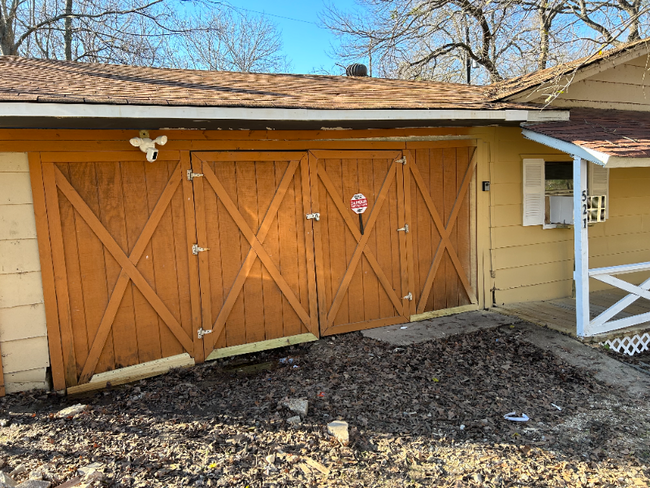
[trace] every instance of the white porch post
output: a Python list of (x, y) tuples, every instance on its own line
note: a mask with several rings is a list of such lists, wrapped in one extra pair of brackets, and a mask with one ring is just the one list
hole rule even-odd
[(576, 293), (576, 333), (578, 337), (584, 337), (587, 332), (590, 320), (589, 299), (589, 287), (588, 234), (587, 191), (587, 161), (574, 155), (573, 173), (574, 189), (573, 197), (574, 207), (574, 248), (575, 266), (574, 277)]

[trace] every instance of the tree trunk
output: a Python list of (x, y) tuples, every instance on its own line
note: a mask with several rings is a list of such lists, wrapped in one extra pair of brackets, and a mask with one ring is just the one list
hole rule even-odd
[(549, 48), (549, 22), (547, 22), (547, 18), (545, 10), (547, 6), (546, 2), (542, 2), (538, 8), (540, 19), (540, 51), (538, 59), (538, 70), (542, 70), (547, 67)]
[(9, 18), (6, 18), (1, 8), (0, 10), (0, 55), (15, 55), (17, 54), (15, 46), (15, 34), (13, 28), (12, 10), (9, 11)]
[(72, 60), (72, 18), (73, 0), (66, 0), (66, 12), (64, 37), (65, 47), (65, 58), (68, 62)]

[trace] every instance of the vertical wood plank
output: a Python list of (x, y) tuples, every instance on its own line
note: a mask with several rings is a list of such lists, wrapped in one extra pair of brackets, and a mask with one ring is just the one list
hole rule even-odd
[[(451, 214), (458, 197), (457, 166), (458, 164), (456, 148), (446, 148), (443, 150), (444, 166), (444, 220), (445, 226), (449, 226)], [(446, 307), (450, 308), (458, 306), (458, 286), (459, 280), (457, 271), (451, 262), (448, 251), (445, 256), (446, 266)], [(458, 250), (458, 230), (456, 225), (449, 228), (450, 240), (452, 246), (454, 250)]]
[[(385, 252), (386, 254), (382, 260), (378, 255), (378, 260), (383, 268), (390, 271), (389, 276), (393, 289), (401, 296), (404, 296), (403, 292), (402, 273), (406, 271), (401, 268), (402, 250), (400, 247), (400, 241), (401, 237), (397, 229), (403, 227), (404, 219), (404, 215), (400, 214), (399, 207), (404, 204), (399, 202), (399, 194), (404, 191), (404, 186), (399, 184), (401, 180), (403, 184), (404, 171), (398, 169), (396, 186), (394, 194), (389, 199), (393, 198), (396, 203), (388, 206), (389, 215), (386, 232), (388, 247), (384, 249), (380, 244), (378, 252)], [(391, 306), (389, 299), (380, 287), (380, 304), (381, 316), (385, 317)], [(388, 161), (387, 170), (391, 162)], [(409, 226), (412, 227), (412, 222), (409, 222)]]
[[(50, 233), (48, 223), (41, 161), (39, 153), (29, 153), (28, 156), (38, 243), (41, 273), (43, 286), (46, 322), (53, 386), (55, 392), (66, 388), (65, 368), (63, 356), (61, 331), (59, 325), (54, 274), (50, 238)], [(4, 379), (2, 371), (2, 363), (0, 358), (0, 396), (4, 396)]]
[[(393, 310), (392, 304), (365, 255), (360, 263), (362, 272), (363, 284), (364, 320), (375, 320), (387, 315), (382, 315), (382, 308), (385, 309), (384, 314), (391, 314)], [(393, 270), (389, 259), (390, 249), (391, 232), (390, 225), (390, 216), (393, 205), (384, 205), (381, 216), (377, 220), (367, 245), (370, 250), (386, 273), (388, 278), (392, 277)], [(366, 168), (362, 176), (368, 180), (362, 182), (362, 188), (367, 187), (372, 196), (373, 203), (375, 201), (391, 162), (386, 159), (359, 159), (359, 166)], [(396, 188), (392, 187), (388, 198), (389, 202), (394, 199)]]
[(58, 199), (58, 191), (56, 186), (53, 162), (42, 164), (45, 199), (47, 207), (47, 214), (50, 232), (52, 259), (61, 337), (61, 343), (65, 373), (65, 382), (67, 386), (75, 386), (77, 382), (77, 361), (75, 355), (72, 325), (70, 317), (70, 307), (66, 269)]
[[(195, 186), (195, 193), (199, 194), (202, 199), (200, 225), (205, 228), (206, 241), (200, 240), (202, 246), (210, 249), (206, 255), (208, 263), (207, 272), (209, 277), (207, 290), (201, 287), (201, 294), (204, 299), (210, 298), (210, 307), (203, 312), (205, 317), (209, 317), (209, 323), (204, 322), (203, 328), (207, 330), (214, 330), (211, 334), (204, 336), (205, 354), (209, 355), (213, 349), (226, 347), (226, 337), (225, 328), (221, 326), (215, 329), (214, 325), (220, 312), (224, 305), (223, 263), (224, 259), (232, 259), (232, 252), (227, 252), (220, 234), (220, 222), (222, 218), (228, 219), (231, 217), (227, 213), (223, 214), (216, 194), (203, 177), (201, 182), (194, 180), (202, 189), (199, 193), (197, 190), (198, 186)], [(206, 167), (211, 170), (213, 163), (204, 157), (192, 155), (194, 171), (203, 174)], [(205, 271), (201, 272), (201, 283), (203, 283)], [(200, 242), (196, 236), (192, 242)], [(195, 255), (193, 260), (201, 262)]]
[[(152, 211), (149, 207), (147, 195), (149, 191), (147, 181), (145, 168), (146, 162), (134, 162), (124, 167), (124, 181), (125, 209), (127, 216), (127, 236), (130, 250), (134, 247), (145, 226)], [(154, 360), (160, 358), (159, 317), (142, 293), (137, 287), (130, 284), (134, 309), (134, 320), (136, 331), (137, 348), (140, 363)], [(154, 283), (153, 253), (150, 241), (146, 246), (141, 259), (136, 266), (148, 283)]]
[[(351, 238), (350, 233), (340, 215), (339, 210), (335, 210), (337, 219), (332, 222), (335, 226), (330, 227), (330, 236), (340, 236), (330, 241), (331, 250), (330, 254), (334, 270), (333, 275), (336, 279), (332, 284), (332, 291), (338, 291), (341, 280), (345, 274), (357, 244), (355, 240)], [(335, 184), (338, 195), (345, 205), (345, 211), (349, 212), (349, 199), (353, 193), (356, 193), (356, 171), (350, 171), (347, 167), (345, 159), (339, 158), (335, 160), (327, 158), (327, 172)], [(343, 297), (338, 312), (335, 317), (330, 316), (333, 325), (349, 323), (353, 321), (350, 316), (350, 287), (348, 287)], [(350, 187), (346, 177), (354, 178), (354, 187)], [(357, 269), (352, 276), (352, 283), (356, 279)]]
[[(277, 224), (279, 229), (279, 255), (280, 269), (289, 286), (294, 292), (305, 309), (309, 310), (309, 299), (307, 285), (307, 273), (305, 261), (305, 248), (301, 245), (305, 242), (303, 226), (304, 216), (302, 210), (303, 206), (301, 189), (303, 169), (300, 165), (296, 167), (291, 183), (284, 198), (284, 203), (279, 207)], [(311, 323), (304, 326), (286, 298), (282, 296), (281, 300), (282, 312), (282, 329), (284, 336), (297, 335), (310, 329)], [(276, 185), (280, 184), (279, 177), (276, 181)], [(310, 312), (310, 318), (314, 318)]]
[[(369, 168), (363, 166), (360, 160), (349, 158), (341, 159), (341, 181), (342, 191), (341, 195), (347, 211), (351, 213), (349, 201), (353, 194), (362, 192), (361, 182), (368, 179)], [(353, 323), (364, 321), (364, 284), (362, 278), (362, 264), (366, 256), (362, 256), (354, 272), (347, 291), (347, 300), (343, 299), (342, 310), (347, 306), (347, 312), (348, 322)], [(345, 253), (346, 263), (349, 263), (357, 247), (357, 241), (345, 227)], [(367, 227), (368, 217), (372, 211), (375, 201), (375, 196), (366, 191), (365, 194), (368, 199), (368, 210), (362, 216), (365, 228)], [(373, 234), (369, 228), (366, 232)]]
[[(102, 163), (97, 165), (97, 178), (102, 183), (98, 185), (99, 219), (111, 235), (124, 251), (128, 254), (128, 243), (126, 235), (126, 217), (121, 170), (122, 163)], [(113, 345), (113, 351), (115, 360), (114, 367), (119, 368), (136, 364), (138, 357), (136, 346), (135, 328), (133, 322), (133, 306), (132, 295), (125, 293), (114, 316), (107, 342)], [(116, 288), (116, 284), (123, 268), (106, 252), (104, 256), (106, 269), (109, 297)]]
[(204, 193), (197, 188), (194, 192), (193, 182), (186, 177), (188, 169), (196, 173), (202, 173), (202, 162), (196, 158), (190, 159), (190, 151), (181, 151), (181, 165), (182, 191), (184, 206), (186, 255), (188, 264), (190, 292), (191, 316), (192, 329), (190, 336), (193, 340), (194, 350), (194, 358), (197, 363), (203, 362), (205, 358), (213, 349), (215, 339), (214, 335), (204, 336), (203, 340), (198, 338), (198, 330), (202, 328), (212, 329), (212, 316), (209, 303), (206, 311), (204, 309), (202, 288), (205, 280), (209, 301), (210, 281), (209, 269), (192, 253), (192, 245), (198, 241), (198, 229), (205, 225), (204, 219), (200, 219), (196, 209), (195, 195)]
[[(281, 266), (280, 253), (280, 240), (283, 234), (288, 233), (288, 228), (279, 229), (279, 210), (272, 215), (267, 215), (273, 198), (276, 194), (284, 173), (288, 170), (288, 163), (284, 161), (261, 161), (256, 164), (258, 199), (258, 213), (260, 225), (265, 218), (272, 218), (272, 223), (262, 244), (283, 276), (287, 278), (285, 269)], [(283, 337), (283, 296), (266, 267), (262, 266), (263, 319), (259, 321), (261, 326), (256, 328), (250, 339), (254, 342)], [(288, 204), (288, 197), (285, 193), (282, 205)], [(254, 233), (259, 234), (259, 228), (253, 228)], [(291, 287), (296, 292), (295, 288)]]
[[(418, 150), (418, 166), (421, 170), (422, 179), (425, 183), (425, 187), (419, 189), (423, 196), (419, 201), (419, 224), (426, 227), (426, 232), (422, 233), (418, 242), (418, 247), (423, 248), (420, 252), (420, 282), (423, 289), (427, 284), (426, 279), (430, 271), (430, 267), (436, 258), (436, 254), (444, 252), (439, 247), (442, 242), (437, 228), (432, 221), (431, 214), (425, 202), (424, 193), (438, 196), (434, 201), (437, 208), (441, 208), (443, 200), (442, 157), (442, 150), (432, 151), (428, 149)], [(445, 305), (444, 298), (444, 280), (437, 279), (438, 285), (436, 290), (436, 281), (434, 276), (434, 285), (431, 292), (425, 298), (425, 305), (423, 310), (434, 310), (436, 305), (435, 301), (438, 294), (442, 300), (442, 309)], [(418, 305), (418, 312), (422, 309)], [(441, 276), (440, 270), (437, 276)]]
[[(430, 194), (436, 208), (444, 223), (445, 219), (444, 166), (444, 154), (443, 149), (428, 150), (432, 154), (429, 174), (430, 176)], [(433, 284), (432, 290), (433, 294), (433, 300), (427, 303), (427, 307), (424, 311), (443, 309), (447, 307), (446, 295), (447, 293), (446, 270), (448, 257), (446, 251), (440, 256), (441, 260)], [(441, 236), (436, 226), (432, 224), (432, 233), (435, 237), (434, 241), (436, 246), (445, 244), (441, 240)]]
[[(315, 223), (313, 219), (308, 221), (305, 217), (307, 213), (319, 212), (313, 208), (318, 208), (318, 194), (312, 195), (310, 188), (310, 178), (316, 178), (311, 184), (313, 189), (317, 192), (317, 176), (310, 171), (310, 164), (311, 156), (307, 154), (302, 157), (298, 171), (301, 179), (296, 178), (296, 192), (302, 194), (302, 213), (299, 200), (296, 201), (297, 217), (297, 231), (304, 233), (305, 251), (305, 258), (299, 257), (299, 271), (302, 263), (306, 262), (306, 271), (307, 285), (306, 289), (308, 296), (311, 321), (307, 326), (308, 330), (313, 334), (320, 338), (318, 315), (316, 272), (316, 248)], [(298, 239), (296, 244), (299, 249), (303, 241)], [(304, 286), (301, 294), (304, 298)]]
[[(245, 328), (244, 343), (257, 342), (261, 336), (260, 332), (263, 328), (264, 307), (262, 285), (262, 262), (257, 258), (251, 268), (243, 289)], [(260, 223), (258, 201), (257, 163), (252, 161), (238, 161), (236, 165), (237, 183), (237, 192), (235, 201), (239, 211), (250, 228), (255, 232), (259, 227)], [(245, 238), (241, 240), (241, 257), (240, 262), (244, 261), (251, 246)]]
[[(75, 209), (75, 217), (78, 240), (78, 255), (81, 272), (81, 284), (83, 291), (88, 343), (92, 344), (96, 336), (108, 302), (109, 294), (109, 287), (106, 263), (115, 259), (105, 250), (104, 246), (93, 230), (89, 226), (84, 219), (77, 215), (79, 209)], [(101, 218), (101, 209), (99, 199), (100, 190), (98, 168), (108, 163), (89, 163), (77, 163), (69, 165), (69, 182), (78, 193), (95, 216)], [(112, 331), (110, 331), (96, 365), (96, 372), (102, 372), (115, 369), (115, 362), (113, 348)]]
[[(81, 263), (79, 257), (79, 236), (77, 232), (77, 220), (80, 219), (71, 203), (62, 194), (59, 198), (59, 218), (61, 226), (68, 287), (70, 314), (72, 329), (75, 355), (77, 363), (77, 377), (79, 377), (90, 351), (90, 345), (88, 337), (85, 301), (83, 290)], [(55, 174), (58, 169), (69, 179), (69, 164), (58, 164), (55, 168)]]
[[(470, 192), (473, 190), (471, 185), (467, 193), (458, 197), (461, 201), (457, 202), (460, 206), (455, 225), (457, 232), (457, 251), (459, 260), (467, 277), (471, 279), (470, 254), (470, 243), (469, 212)], [(470, 155), (471, 147), (457, 149), (457, 192), (460, 192), (464, 177), (470, 162)], [(457, 301), (458, 305), (470, 304), (470, 298), (467, 294), (463, 286), (459, 286)]]
[[(199, 342), (195, 330), (192, 308), (192, 287), (190, 266), (197, 263), (190, 263), (189, 250), (192, 244), (188, 244), (187, 233), (187, 220), (185, 214), (185, 199), (183, 191), (183, 181), (187, 181), (187, 172), (189, 168), (189, 155), (184, 152), (187, 157), (185, 162), (180, 158), (175, 170), (171, 168), (175, 173), (170, 176), (180, 182), (175, 191), (169, 204), (171, 214), (174, 252), (177, 277), (177, 291), (179, 304), (180, 324), (187, 336), (192, 338), (193, 349), (190, 355), (195, 358), (196, 362), (202, 362), (203, 348)], [(199, 360), (195, 357), (197, 346), (199, 350)]]
[[(241, 233), (239, 228), (226, 209), (223, 203), (219, 202), (219, 235), (221, 240), (222, 250), (229, 250), (229, 259), (224, 259), (222, 265), (222, 272), (224, 288), (224, 296), (228, 296), (231, 288), (243, 264), (243, 259), (240, 254), (243, 247), (247, 250), (251, 247)], [(244, 292), (242, 288), (225, 323), (226, 345), (231, 346), (245, 344), (245, 325)], [(214, 172), (232, 200), (237, 202), (237, 186), (236, 163), (229, 161), (220, 161), (214, 168)]]
[[(165, 305), (178, 321), (180, 320), (178, 297), (177, 274), (174, 266), (169, 264), (175, 263), (171, 214), (169, 207), (167, 207), (158, 224), (156, 231), (153, 235), (151, 241), (153, 269), (153, 281), (149, 282)], [(170, 178), (169, 164), (160, 160), (155, 164), (149, 164), (144, 167), (147, 180), (149, 215), (158, 201)], [(160, 339), (160, 359), (185, 352), (161, 317), (158, 317), (158, 332)], [(172, 167), (176, 167), (176, 160)]]
[[(308, 158), (311, 205), (312, 212), (320, 213), (320, 218), (319, 225), (313, 225), (312, 229), (314, 237), (314, 252), (316, 276), (320, 331), (321, 332), (327, 328), (327, 314), (331, 300), (331, 290), (329, 296), (327, 295), (328, 287), (331, 282), (331, 276), (329, 268), (326, 276), (325, 268), (324, 243), (329, 241), (323, 240), (329, 236), (324, 235), (324, 231), (328, 229), (329, 217), (329, 206), (323, 204), (326, 194), (323, 190), (323, 198), (320, 197), (321, 189), (321, 183), (318, 175), (320, 162), (314, 154), (310, 152)], [(304, 176), (303, 178), (303, 192), (304, 190)]]
[[(400, 285), (399, 296), (404, 297), (410, 292), (415, 300), (418, 299), (414, 289), (410, 289), (409, 285), (408, 262), (407, 237), (411, 232), (407, 233), (402, 231), (396, 233), (398, 237), (400, 253), (400, 259), (398, 263), (394, 263), (400, 268)], [(397, 209), (400, 223), (398, 228), (402, 228), (407, 224), (405, 206), (405, 177), (408, 178), (408, 167), (405, 171), (405, 166), (401, 164), (397, 166), (396, 180), (397, 196)], [(406, 317), (410, 317), (411, 313), (411, 301), (403, 298), (403, 310), (400, 312)], [(407, 160), (407, 165), (412, 162)], [(414, 227), (411, 222), (410, 227)]]
[[(409, 224), (412, 228), (414, 221), (412, 211), (412, 203), (413, 201), (411, 188), (417, 186), (412, 181), (411, 169), (416, 162), (412, 151), (404, 150), (403, 155), (407, 162), (406, 168), (402, 171), (404, 194), (404, 222)], [(408, 291), (413, 292), (413, 298), (408, 309), (409, 316), (416, 313), (417, 301), (420, 295), (420, 290), (416, 288), (414, 262), (414, 236), (413, 232), (409, 232), (405, 237), (406, 243), (406, 252), (407, 276), (408, 274), (407, 285)]]

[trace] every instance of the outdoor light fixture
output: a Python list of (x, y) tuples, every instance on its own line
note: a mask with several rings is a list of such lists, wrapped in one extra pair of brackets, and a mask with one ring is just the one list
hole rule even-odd
[(130, 143), (135, 147), (139, 147), (141, 151), (145, 153), (147, 161), (152, 162), (156, 161), (158, 157), (159, 151), (156, 147), (156, 143), (161, 146), (166, 144), (168, 139), (165, 135), (160, 136), (153, 140), (150, 139), (148, 131), (140, 131), (140, 137), (137, 137), (130, 139)]

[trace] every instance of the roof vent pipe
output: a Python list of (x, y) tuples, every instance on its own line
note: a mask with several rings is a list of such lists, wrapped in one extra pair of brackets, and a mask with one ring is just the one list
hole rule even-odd
[(346, 68), (346, 75), (354, 77), (368, 77), (368, 71), (366, 66), (358, 63), (354, 63)]

